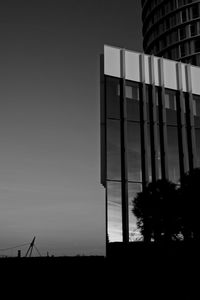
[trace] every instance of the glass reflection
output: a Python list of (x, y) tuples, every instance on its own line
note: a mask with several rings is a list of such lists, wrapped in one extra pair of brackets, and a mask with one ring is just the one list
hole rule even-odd
[[(111, 78), (107, 78), (107, 157), (107, 178), (110, 182), (107, 182), (108, 212), (108, 229), (109, 239), (111, 242), (118, 241), (122, 241), (122, 218), (121, 195), (121, 156), (120, 133), (120, 87), (118, 79)], [(136, 224), (136, 219), (132, 212), (132, 201), (136, 194), (141, 191), (142, 174), (141, 167), (141, 139), (140, 120), (139, 97), (139, 92), (138, 85), (133, 83), (127, 82), (126, 90), (127, 112), (127, 130), (128, 178), (129, 182), (128, 186), (129, 190), (129, 232), (130, 240), (140, 239)], [(177, 183), (180, 179), (179, 154), (177, 119), (177, 114), (178, 106), (176, 106), (176, 92), (171, 90), (166, 90), (165, 99), (165, 106), (167, 126), (167, 148), (169, 175), (169, 180)], [(200, 167), (200, 96), (193, 95), (193, 110), (195, 125), (195, 130), (197, 154), (197, 166)], [(159, 172), (159, 178), (161, 178), (161, 171), (160, 130), (163, 127), (159, 124), (158, 111), (158, 90), (156, 87), (156, 98), (157, 118), (157, 151), (158, 153), (157, 160)], [(148, 156), (149, 181), (152, 181), (151, 151), (150, 147), (151, 143), (150, 126), (150, 120), (148, 123), (148, 148), (144, 150)], [(188, 95), (184, 94), (185, 99), (183, 110), (185, 114), (186, 126), (189, 124), (189, 106)], [(148, 106), (149, 102), (147, 98), (147, 110), (149, 115), (149, 108)], [(159, 97), (161, 95), (159, 90)]]
[(141, 151), (140, 132), (140, 124), (136, 123), (128, 122), (127, 126), (127, 130), (128, 152), (128, 180), (131, 181), (137, 181), (141, 182), (142, 178), (141, 173)]
[(139, 101), (134, 99), (127, 99), (127, 120), (130, 121), (138, 121), (139, 123), (140, 119), (139, 104)]
[(165, 93), (165, 100), (166, 116), (167, 124), (170, 125), (177, 125), (177, 115), (176, 98), (176, 92), (171, 90), (166, 90)]
[(114, 180), (120, 180), (121, 178), (121, 163), (120, 136), (120, 122), (115, 120), (107, 120), (107, 179)]
[(108, 204), (107, 202), (108, 216), (108, 233), (109, 241), (111, 242), (122, 241), (122, 221), (121, 200), (121, 183), (115, 182), (107, 182), (107, 198)]
[(129, 204), (129, 237), (130, 241), (134, 241), (140, 239), (141, 237), (140, 233), (137, 227), (137, 222), (136, 217), (132, 214), (133, 205), (132, 203), (134, 198), (136, 197), (137, 193), (141, 192), (142, 190), (142, 186), (141, 184), (133, 183), (129, 183), (128, 186)]
[(127, 110), (127, 120), (130, 121), (140, 121), (139, 101), (139, 85), (132, 82), (128, 82), (126, 88), (126, 92)]

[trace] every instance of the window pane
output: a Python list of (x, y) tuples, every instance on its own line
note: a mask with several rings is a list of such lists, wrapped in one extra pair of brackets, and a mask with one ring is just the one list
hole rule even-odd
[(130, 121), (140, 121), (139, 102), (138, 100), (131, 99), (127, 99), (127, 120)]
[(120, 117), (120, 100), (119, 83), (119, 79), (112, 78), (108, 77), (106, 77), (106, 101), (107, 117), (110, 118), (115, 118), (119, 119)]
[(126, 87), (126, 91), (127, 109), (127, 119), (129, 120), (136, 121), (140, 121), (139, 103), (139, 88), (138, 84), (132, 82), (128, 82)]
[(181, 13), (181, 18), (182, 22), (186, 22), (187, 20), (187, 11), (185, 10), (184, 9)]
[(186, 28), (184, 27), (182, 28), (180, 28), (179, 31), (180, 40), (182, 40), (186, 38)]
[(121, 183), (112, 182), (108, 182), (107, 185), (107, 201), (108, 208), (107, 206), (108, 212), (108, 229), (107, 227), (109, 240), (111, 242), (122, 241), (122, 221), (121, 200)]
[(176, 94), (175, 92), (170, 90), (166, 90), (165, 99), (166, 116), (167, 124), (170, 125), (177, 125), (177, 117), (176, 100)]
[(196, 128), (200, 128), (200, 96), (194, 95), (193, 96), (193, 108), (194, 118), (195, 126)]
[(196, 18), (199, 17), (199, 8), (198, 4), (194, 4), (196, 5), (192, 6), (192, 18)]
[(167, 129), (168, 148), (167, 150), (168, 158), (169, 176), (169, 180), (173, 181), (174, 182), (178, 182), (180, 178), (179, 161), (178, 139), (178, 137), (177, 128), (168, 126)]
[(107, 120), (107, 179), (114, 180), (120, 180), (121, 178), (121, 164), (120, 137), (120, 121), (111, 120)]
[(195, 36), (197, 33), (197, 27), (195, 22), (194, 24), (190, 24), (190, 34), (191, 36)]
[(131, 241), (135, 241), (136, 240), (141, 239), (141, 235), (137, 227), (137, 220), (132, 211), (133, 207), (133, 199), (136, 197), (137, 193), (141, 192), (142, 190), (142, 186), (141, 184), (129, 183), (128, 185), (129, 203), (129, 238)]
[(198, 40), (195, 40), (195, 51), (198, 52), (200, 51), (200, 39), (196, 39)]
[(180, 47), (181, 56), (185, 56), (186, 54), (185, 44), (181, 44)]
[(128, 150), (128, 180), (133, 181), (140, 181), (141, 183), (141, 151), (140, 132), (140, 124), (128, 122), (127, 126), (127, 130)]

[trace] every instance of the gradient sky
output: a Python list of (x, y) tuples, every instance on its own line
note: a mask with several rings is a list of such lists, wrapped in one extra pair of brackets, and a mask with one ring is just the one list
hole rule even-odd
[(100, 183), (100, 167), (99, 64), (99, 54), (103, 52), (103, 45), (107, 44), (141, 51), (142, 45), (140, 0), (82, 0), (14, 1), (9, 0), (0, 2), (0, 142), (0, 249), (28, 242), (36, 235), (36, 244), (42, 254), (66, 255), (87, 254), (105, 254), (105, 211), (104, 190)]

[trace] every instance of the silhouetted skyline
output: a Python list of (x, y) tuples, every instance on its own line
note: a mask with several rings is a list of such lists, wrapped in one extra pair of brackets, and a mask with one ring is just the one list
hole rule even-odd
[(114, 0), (104, 1), (95, 0), (85, 1), (42, 1), (30, 1), (7, 1), (0, 4), (0, 34), (1, 38), (0, 49), (0, 99), (1, 103), (0, 118), (0, 138), (1, 142), (0, 163), (0, 248), (7, 247), (29, 241), (36, 235), (37, 245), (42, 253), (49, 252), (56, 255), (103, 254), (105, 247), (105, 214), (104, 191), (100, 184), (100, 169), (99, 88), (99, 54), (103, 52), (103, 44), (109, 44), (141, 51), (142, 47), (141, 18), (140, 1), (129, 0), (125, 1)]

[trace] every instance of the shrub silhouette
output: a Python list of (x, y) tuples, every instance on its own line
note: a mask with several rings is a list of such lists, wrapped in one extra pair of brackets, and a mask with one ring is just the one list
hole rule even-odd
[(178, 197), (178, 192), (176, 184), (166, 180), (159, 180), (154, 183), (149, 183), (145, 190), (142, 192), (138, 193), (133, 202), (133, 207), (132, 211), (137, 219), (137, 225), (140, 230), (145, 242), (149, 242), (153, 239), (154, 241), (159, 242), (163, 241), (168, 242), (170, 241), (180, 233), (181, 229), (180, 201), (180, 197)]

